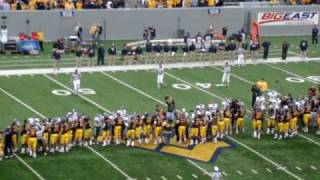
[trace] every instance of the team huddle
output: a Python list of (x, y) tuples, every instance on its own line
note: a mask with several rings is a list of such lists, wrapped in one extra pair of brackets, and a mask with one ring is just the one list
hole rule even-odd
[(112, 144), (118, 145), (122, 143), (132, 147), (137, 145), (146, 144), (151, 144), (170, 143), (174, 138), (178, 144), (184, 143), (192, 146), (200, 143), (211, 142), (215, 143), (222, 139), (227, 135), (237, 134), (245, 132), (245, 121), (251, 117), (254, 138), (260, 139), (265, 130), (266, 134), (273, 134), (274, 138), (280, 140), (284, 138), (293, 137), (298, 134), (298, 128), (301, 123), (303, 132), (307, 133), (310, 127), (317, 127), (316, 135), (320, 135), (320, 113), (319, 108), (320, 102), (316, 95), (316, 91), (309, 92), (308, 97), (295, 100), (291, 95), (281, 97), (278, 92), (271, 90), (257, 97), (253, 105), (253, 112), (251, 112), (245, 107), (244, 103), (236, 99), (226, 99), (219, 104), (213, 102), (207, 105), (203, 104), (198, 105), (192, 110), (187, 112), (185, 108), (180, 111), (175, 109), (175, 103), (172, 97), (166, 97), (167, 111), (159, 105), (157, 105), (154, 113), (146, 113), (141, 115), (136, 113), (129, 114), (126, 109), (121, 109), (113, 113), (96, 114), (92, 119), (88, 116), (75, 110), (68, 113), (63, 117), (57, 117), (46, 119), (41, 119), (34, 117), (24, 120), (22, 124), (16, 120), (11, 123), (9, 127), (0, 133), (0, 158), (5, 157), (12, 157), (12, 152), (17, 152), (19, 147), (22, 154), (26, 153), (35, 158), (40, 153), (44, 155), (57, 152), (69, 152), (73, 146), (87, 146), (98, 144), (105, 146)]

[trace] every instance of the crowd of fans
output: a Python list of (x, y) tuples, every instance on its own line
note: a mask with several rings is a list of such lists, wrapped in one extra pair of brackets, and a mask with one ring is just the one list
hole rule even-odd
[[(62, 9), (72, 10), (75, 9), (101, 9), (120, 8), (124, 8), (128, 6), (125, 0), (0, 0), (0, 10), (39, 10)], [(225, 0), (139, 0), (139, 7), (144, 8), (164, 8), (187, 7), (206, 7), (223, 6)], [(320, 0), (284, 0), (284, 3), (290, 5), (295, 5), (320, 4)], [(269, 0), (271, 5), (275, 5), (279, 4), (279, 0)]]

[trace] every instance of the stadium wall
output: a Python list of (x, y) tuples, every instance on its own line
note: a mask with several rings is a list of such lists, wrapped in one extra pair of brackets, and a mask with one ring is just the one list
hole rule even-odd
[[(267, 6), (253, 7), (235, 6), (233, 7), (225, 7), (221, 8), (218, 15), (208, 15), (208, 8), (190, 8), (168, 9), (126, 9), (104, 10), (86, 10), (74, 11), (73, 17), (61, 17), (61, 11), (56, 10), (52, 11), (0, 11), (0, 16), (7, 16), (5, 22), (8, 27), (10, 36), (17, 36), (19, 32), (29, 33), (42, 29), (48, 41), (54, 40), (58, 38), (72, 35), (75, 24), (79, 22), (83, 25), (84, 31), (84, 38), (90, 38), (88, 31), (91, 25), (95, 22), (99, 22), (105, 29), (103, 39), (118, 40), (137, 40), (142, 39), (142, 31), (145, 26), (155, 25), (157, 32), (157, 38), (161, 39), (174, 38), (178, 38), (178, 29), (181, 29), (194, 35), (198, 32), (204, 33), (208, 28), (208, 24), (213, 24), (215, 31), (221, 32), (221, 28), (225, 26), (229, 28), (229, 33), (235, 33), (243, 27), (249, 32), (251, 22), (257, 19), (257, 12), (278, 11), (319, 11), (320, 6), (279, 6), (273, 7)], [(309, 35), (312, 26), (294, 26), (271, 26), (261, 28), (262, 35), (272, 36), (276, 35), (280, 36), (289, 35)], [(29, 24), (25, 22), (29, 19)]]

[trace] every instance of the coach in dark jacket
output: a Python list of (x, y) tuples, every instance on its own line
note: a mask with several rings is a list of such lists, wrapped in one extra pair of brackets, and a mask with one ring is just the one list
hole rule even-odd
[(282, 60), (286, 60), (288, 50), (289, 46), (289, 43), (286, 41), (284, 41), (282, 45)]
[(98, 60), (97, 64), (100, 65), (104, 65), (104, 62), (105, 50), (103, 46), (104, 45), (100, 45), (98, 49), (98, 53), (97, 51), (98, 55)]

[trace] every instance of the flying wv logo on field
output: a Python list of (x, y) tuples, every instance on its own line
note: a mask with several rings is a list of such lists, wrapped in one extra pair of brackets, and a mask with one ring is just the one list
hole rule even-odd
[(258, 13), (258, 21), (259, 25), (263, 26), (278, 25), (314, 25), (318, 24), (319, 16), (318, 12), (261, 12), (263, 13)]
[(218, 141), (217, 143), (209, 142), (204, 143), (195, 145), (182, 144), (178, 144), (174, 137), (173, 139), (172, 137), (170, 144), (169, 145), (163, 144), (140, 144), (136, 146), (136, 147), (149, 150), (154, 151), (165, 154), (174, 156), (186, 158), (199, 161), (206, 162), (215, 162), (215, 161), (221, 153), (223, 150), (235, 147), (236, 145), (230, 142), (222, 141)]

